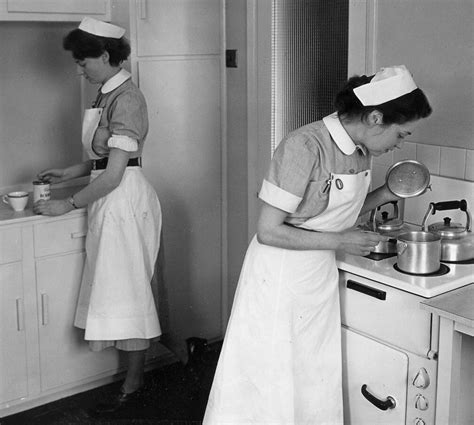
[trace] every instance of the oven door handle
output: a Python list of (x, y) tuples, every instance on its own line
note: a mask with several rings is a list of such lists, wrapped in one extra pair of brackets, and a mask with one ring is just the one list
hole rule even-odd
[(361, 392), (366, 399), (375, 406), (381, 410), (385, 410), (392, 409), (396, 407), (396, 401), (393, 397), (389, 396), (388, 396), (386, 400), (381, 400), (376, 397), (367, 390), (367, 386), (365, 383), (361, 388)]
[(347, 288), (350, 289), (354, 290), (378, 299), (383, 301), (386, 300), (386, 292), (360, 283), (349, 279), (348, 281), (347, 279)]

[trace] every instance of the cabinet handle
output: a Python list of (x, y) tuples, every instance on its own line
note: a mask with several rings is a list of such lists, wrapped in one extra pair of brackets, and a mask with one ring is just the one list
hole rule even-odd
[(70, 234), (71, 239), (77, 239), (86, 237), (86, 232), (75, 232)]
[(348, 289), (352, 289), (358, 292), (360, 292), (380, 300), (386, 300), (386, 292), (362, 284), (354, 281), (352, 280), (348, 280), (346, 285)]
[(23, 301), (21, 298), (17, 298), (16, 301), (16, 306), (17, 326), (17, 330), (20, 331), (24, 330), (24, 306)]
[(47, 294), (41, 294), (42, 317), (42, 324), (46, 326), (48, 324), (49, 318), (49, 298)]
[(147, 18), (147, 0), (138, 0), (139, 4), (139, 16), (141, 20), (146, 20)]
[(361, 392), (366, 399), (375, 406), (381, 410), (385, 411), (389, 409), (392, 409), (396, 407), (396, 401), (393, 397), (389, 396), (387, 396), (386, 400), (381, 400), (369, 392), (366, 384), (363, 384), (361, 388)]

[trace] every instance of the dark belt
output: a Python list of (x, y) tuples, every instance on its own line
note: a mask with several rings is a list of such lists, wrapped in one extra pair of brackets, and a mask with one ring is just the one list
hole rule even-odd
[[(92, 169), (95, 170), (99, 170), (106, 169), (108, 161), (108, 157), (106, 157), (99, 160), (92, 160)], [(127, 166), (140, 166), (141, 168), (141, 157), (136, 157), (138, 158), (132, 158), (127, 162)]]

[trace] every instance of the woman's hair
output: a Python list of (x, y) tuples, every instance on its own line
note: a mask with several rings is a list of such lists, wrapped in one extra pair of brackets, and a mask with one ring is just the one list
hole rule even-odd
[(112, 66), (118, 66), (127, 59), (131, 51), (130, 45), (127, 39), (123, 37), (119, 39), (97, 36), (79, 29), (74, 29), (68, 34), (66, 36), (63, 41), (63, 48), (68, 51), (71, 51), (75, 60), (82, 60), (88, 57), (95, 58), (99, 58), (106, 50), (110, 57), (109, 61)]
[(422, 90), (418, 88), (411, 92), (397, 98), (378, 105), (364, 106), (354, 93), (353, 89), (357, 87), (370, 82), (373, 76), (363, 76), (352, 76), (337, 94), (334, 101), (334, 106), (339, 116), (343, 115), (350, 119), (359, 117), (363, 121), (367, 115), (374, 110), (380, 111), (383, 115), (383, 122), (385, 125), (396, 124), (402, 124), (419, 119), (428, 117), (431, 113), (432, 109), (427, 98)]

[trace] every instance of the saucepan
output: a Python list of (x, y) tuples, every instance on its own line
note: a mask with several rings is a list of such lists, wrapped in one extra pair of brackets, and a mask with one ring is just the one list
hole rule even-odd
[(407, 273), (423, 275), (436, 272), (440, 269), (441, 245), (441, 237), (430, 232), (420, 231), (412, 231), (400, 234), (397, 238), (397, 265), (399, 269)]
[[(467, 202), (464, 200), (446, 201), (435, 203), (430, 203), (428, 210), (425, 215), (422, 224), (422, 230), (432, 233), (441, 237), (441, 261), (452, 262), (456, 262), (470, 260), (474, 259), (474, 235), (471, 229), (471, 215), (467, 206)], [(444, 217), (443, 222), (435, 223), (427, 226), (428, 215), (434, 215), (437, 211), (452, 210), (456, 210), (456, 208), (466, 213), (466, 224), (453, 223), (451, 217)]]

